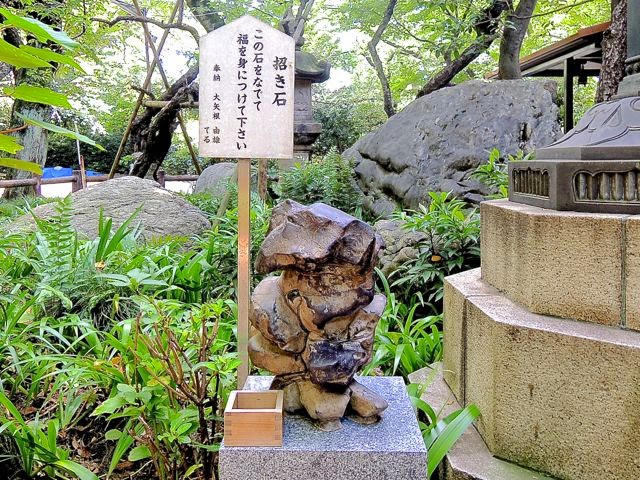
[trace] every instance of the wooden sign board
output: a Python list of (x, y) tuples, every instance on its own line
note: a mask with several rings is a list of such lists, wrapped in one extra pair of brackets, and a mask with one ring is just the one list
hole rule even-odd
[(260, 158), (289, 159), (293, 157), (294, 76), (295, 44), (293, 38), (250, 16), (245, 16), (202, 37), (200, 43), (200, 74), (199, 107), (200, 123), (199, 154), (204, 157), (233, 158)]

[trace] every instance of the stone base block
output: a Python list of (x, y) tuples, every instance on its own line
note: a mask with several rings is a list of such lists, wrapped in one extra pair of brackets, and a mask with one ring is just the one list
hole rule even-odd
[(483, 414), (477, 423), (479, 431), (493, 455), (565, 480), (637, 480), (640, 476), (640, 428), (640, 333), (618, 328), (534, 314), (521, 307), (481, 280), (480, 269), (447, 277), (447, 297), (446, 305), (455, 306), (445, 311), (444, 322), (445, 351), (451, 346), (446, 342), (448, 337), (461, 339), (456, 355), (444, 357), (445, 379), (455, 378), (459, 400), (465, 405), (475, 403)]
[(627, 297), (636, 300), (640, 295), (637, 282), (627, 282), (628, 274), (638, 272), (638, 256), (634, 256), (632, 228), (640, 218), (639, 216), (554, 211), (533, 206), (500, 200), (482, 203), (482, 276), (485, 281), (528, 310), (535, 313), (613, 326), (638, 328), (638, 316), (627, 319), (627, 309), (630, 315), (639, 310), (638, 304), (630, 303)]
[[(343, 421), (342, 429), (334, 432), (324, 432), (317, 429), (311, 421), (305, 417), (286, 415), (283, 447), (226, 447), (223, 442), (219, 456), (220, 480), (316, 480), (320, 479), (345, 480), (426, 480), (426, 470), (427, 454), (414, 412), (407, 394), (404, 382), (401, 377), (358, 377), (359, 382), (383, 396), (390, 404), (381, 421), (374, 425), (362, 425), (347, 419)], [(245, 388), (249, 390), (267, 390), (273, 377), (250, 377)]]
[[(540, 473), (533, 471), (494, 457), (489, 450), (475, 427), (470, 427), (449, 451), (444, 461), (440, 466), (440, 480), (550, 480), (553, 478)], [(409, 377), (412, 383), (422, 384), (427, 383), (427, 387), (422, 397), (437, 412), (444, 417), (461, 408), (459, 403), (455, 399), (453, 393), (443, 379), (441, 364), (436, 364), (413, 373)]]

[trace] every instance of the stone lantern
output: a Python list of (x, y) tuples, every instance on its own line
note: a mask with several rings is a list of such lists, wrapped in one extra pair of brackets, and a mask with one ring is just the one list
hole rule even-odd
[[(313, 119), (312, 96), (312, 84), (317, 83), (323, 83), (330, 78), (331, 65), (327, 61), (319, 60), (312, 54), (302, 51), (305, 41), (304, 32), (306, 17), (294, 15), (290, 6), (281, 23), (281, 29), (287, 34), (293, 37), (296, 42), (295, 64), (296, 68), (294, 92), (295, 97), (294, 116), (294, 159), (290, 162), (279, 162), (280, 168), (287, 168), (298, 162), (304, 162), (310, 159), (313, 144), (317, 139), (322, 130), (322, 125)], [(304, 9), (308, 8), (307, 2), (302, 2), (300, 8)]]
[(330, 64), (325, 61), (319, 61), (314, 55), (301, 51), (297, 46), (296, 57), (295, 88), (294, 137), (294, 151), (296, 156), (295, 161), (305, 161), (309, 160), (313, 144), (322, 131), (322, 125), (313, 119), (312, 96), (312, 84), (325, 82), (330, 76)]
[(628, 54), (626, 76), (619, 87), (618, 94), (613, 100), (596, 105), (586, 113), (577, 125), (556, 143), (536, 151), (536, 161), (511, 162), (509, 166), (510, 201), (556, 210), (568, 210), (590, 212), (640, 214), (640, 0), (629, 0), (627, 9), (628, 21)]

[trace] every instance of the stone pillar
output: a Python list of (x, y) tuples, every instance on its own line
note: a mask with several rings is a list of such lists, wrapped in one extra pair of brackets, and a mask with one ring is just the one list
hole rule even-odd
[(290, 162), (286, 161), (278, 162), (281, 169), (290, 168), (293, 164), (306, 161), (310, 159), (313, 144), (322, 131), (322, 125), (313, 118), (312, 93), (312, 84), (317, 83), (322, 83), (329, 79), (331, 66), (328, 62), (318, 60), (310, 53), (296, 50), (296, 60), (294, 121), (294, 157)]

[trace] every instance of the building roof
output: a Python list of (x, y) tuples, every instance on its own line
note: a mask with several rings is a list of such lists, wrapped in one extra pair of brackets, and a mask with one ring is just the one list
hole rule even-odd
[[(568, 59), (574, 59), (587, 75), (596, 75), (600, 72), (602, 60), (602, 49), (601, 45), (604, 31), (609, 27), (611, 22), (605, 22), (596, 25), (581, 29), (576, 34), (559, 41), (520, 59), (520, 64), (523, 76), (538, 76), (549, 77), (562, 76), (564, 71), (564, 61)], [(498, 72), (494, 71), (487, 75), (488, 80), (497, 78)]]

